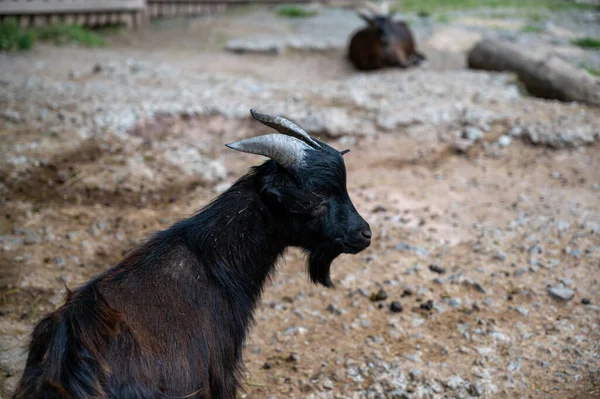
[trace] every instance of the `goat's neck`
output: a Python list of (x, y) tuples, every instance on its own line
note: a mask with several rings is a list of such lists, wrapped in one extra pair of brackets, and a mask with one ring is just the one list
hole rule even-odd
[(240, 180), (201, 212), (191, 219), (196, 228), (195, 235), (191, 241), (192, 249), (197, 252), (208, 275), (223, 287), (225, 292), (235, 297), (245, 296), (245, 300), (250, 300), (253, 306), (260, 296), (264, 284), (269, 275), (273, 271), (277, 260), (287, 246), (278, 223), (268, 210), (257, 191), (254, 179), (250, 178)]

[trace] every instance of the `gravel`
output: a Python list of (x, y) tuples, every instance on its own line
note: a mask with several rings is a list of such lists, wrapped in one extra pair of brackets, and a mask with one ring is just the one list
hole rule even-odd
[(553, 298), (564, 301), (568, 301), (568, 300), (572, 299), (575, 294), (575, 291), (570, 288), (563, 286), (558, 286), (556, 287), (550, 287), (548, 288), (548, 292)]

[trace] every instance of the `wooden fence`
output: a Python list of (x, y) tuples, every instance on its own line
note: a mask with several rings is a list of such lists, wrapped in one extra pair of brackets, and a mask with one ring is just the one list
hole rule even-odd
[(171, 17), (178, 16), (192, 16), (220, 12), (232, 5), (259, 3), (279, 4), (284, 3), (308, 3), (312, 0), (0, 0), (0, 19), (15, 16), (23, 27), (51, 25), (63, 22), (69, 24), (76, 24), (93, 27), (114, 24), (124, 24), (128, 26), (138, 26), (142, 24), (149, 18)]

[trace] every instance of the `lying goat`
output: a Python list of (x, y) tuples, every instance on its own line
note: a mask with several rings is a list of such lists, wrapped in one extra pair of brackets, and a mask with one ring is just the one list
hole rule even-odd
[(280, 133), (250, 138), (226, 145), (231, 149), (265, 156), (271, 159), (254, 168), (199, 213), (160, 232), (133, 251), (117, 265), (68, 295), (64, 305), (44, 318), (34, 329), (25, 370), (14, 397), (19, 399), (54, 398), (234, 398), (239, 385), (243, 343), (253, 319), (253, 312), (266, 280), (273, 273), (277, 260), (288, 246), (303, 248), (308, 253), (308, 271), (312, 282), (331, 287), (330, 264), (341, 253), (356, 254), (370, 246), (371, 232), (368, 224), (357, 212), (347, 193), (345, 165), (341, 153), (322, 142), (311, 138), (304, 130), (284, 118), (265, 115), (251, 110), (252, 117)]
[(359, 16), (366, 21), (368, 26), (354, 33), (349, 43), (348, 58), (357, 70), (372, 70), (390, 67), (398, 67), (405, 68), (417, 65), (426, 58), (416, 50), (415, 42), (411, 31), (406, 23), (399, 21), (394, 21), (386, 3), (378, 7), (372, 3), (365, 3), (366, 9), (359, 10)]

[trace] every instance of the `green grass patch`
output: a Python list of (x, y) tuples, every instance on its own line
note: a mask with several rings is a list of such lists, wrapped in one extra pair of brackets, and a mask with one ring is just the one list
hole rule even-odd
[(485, 8), (501, 8), (522, 9), (520, 10), (531, 9), (564, 10), (569, 9), (592, 9), (595, 5), (582, 3), (578, 3), (573, 0), (401, 0), (394, 5), (393, 9), (403, 12), (415, 12), (432, 13), (442, 11), (447, 11), (464, 9)]
[(583, 38), (579, 38), (572, 41), (573, 44), (583, 48), (600, 49), (600, 38), (584, 37)]
[(106, 45), (105, 39), (100, 35), (90, 30), (78, 25), (72, 25), (60, 24), (58, 25), (45, 27), (36, 29), (37, 36), (40, 40), (51, 41), (57, 45), (61, 45), (71, 43), (77, 43), (89, 47), (98, 47)]
[(31, 31), (23, 29), (20, 27), (17, 20), (13, 18), (8, 18), (0, 22), (0, 51), (27, 50), (31, 49), (35, 46), (36, 38), (35, 33)]
[(527, 33), (539, 33), (544, 32), (544, 28), (534, 25), (526, 25), (521, 28), (521, 31)]
[(450, 17), (446, 14), (440, 14), (435, 18), (437, 22), (444, 24), (446, 24), (450, 22), (451, 21)]
[(283, 6), (278, 8), (277, 13), (279, 16), (291, 18), (304, 18), (311, 17), (317, 15), (317, 11), (313, 10), (308, 10), (305, 8), (298, 6)]
[(600, 70), (588, 67), (584, 67), (585, 70), (592, 75), (598, 77), (600, 77)]

